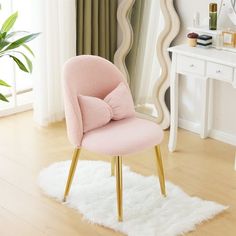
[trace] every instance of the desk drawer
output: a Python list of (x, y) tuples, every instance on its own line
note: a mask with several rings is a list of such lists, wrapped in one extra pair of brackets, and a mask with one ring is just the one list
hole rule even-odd
[(187, 73), (194, 74), (202, 76), (204, 76), (205, 72), (205, 62), (203, 60), (192, 58), (193, 57), (184, 56), (180, 55), (178, 59), (178, 72), (183, 73)]
[(219, 64), (211, 62), (207, 62), (207, 77), (216, 79), (228, 82), (232, 82), (233, 80), (233, 69), (232, 67)]

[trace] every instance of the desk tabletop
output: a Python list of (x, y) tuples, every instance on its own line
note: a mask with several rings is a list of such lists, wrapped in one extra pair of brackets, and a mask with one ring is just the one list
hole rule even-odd
[(210, 48), (206, 49), (197, 47), (191, 47), (185, 44), (181, 44), (183, 45), (179, 45), (172, 47), (168, 48), (168, 51), (174, 53), (201, 59), (214, 62), (217, 63), (234, 67), (236, 67), (236, 53), (224, 50), (214, 49), (216, 48)]

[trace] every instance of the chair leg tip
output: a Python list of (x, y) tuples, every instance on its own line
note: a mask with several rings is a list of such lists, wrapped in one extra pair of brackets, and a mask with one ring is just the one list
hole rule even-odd
[(66, 196), (64, 196), (63, 201), (64, 202), (66, 202)]

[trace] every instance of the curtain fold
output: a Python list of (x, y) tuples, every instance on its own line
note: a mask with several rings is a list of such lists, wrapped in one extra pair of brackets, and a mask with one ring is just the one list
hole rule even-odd
[(38, 124), (44, 126), (63, 119), (64, 117), (64, 109), (61, 85), (61, 73), (64, 62), (69, 58), (76, 55), (76, 21), (75, 0), (32, 0), (33, 23), (32, 28), (34, 32), (41, 32), (41, 34), (37, 40), (35, 40), (34, 50), (36, 57), (34, 63), (33, 77), (34, 83), (34, 118)]
[(33, 80), (34, 78), (34, 118), (36, 122), (42, 126), (64, 119), (64, 108), (61, 84), (61, 73), (63, 65), (67, 59), (79, 54), (90, 54), (103, 56), (112, 62), (117, 46), (117, 23), (116, 18), (117, 4), (117, 0), (31, 0), (33, 20), (32, 31), (41, 32), (40, 38), (36, 39), (33, 47), (36, 57), (34, 63)]
[(117, 22), (116, 18), (117, 6), (117, 0), (77, 0), (77, 33), (77, 55), (89, 54), (94, 55), (98, 55), (103, 57), (113, 62), (115, 52), (117, 48)]
[(97, 55), (99, 54), (98, 48), (99, 39), (98, 35), (99, 37), (98, 31), (99, 33), (99, 13), (98, 15), (99, 7), (99, 0), (93, 0), (93, 4), (92, 8), (93, 6), (92, 13), (93, 16), (92, 21), (92, 29), (93, 35), (92, 46), (92, 50), (96, 56)]

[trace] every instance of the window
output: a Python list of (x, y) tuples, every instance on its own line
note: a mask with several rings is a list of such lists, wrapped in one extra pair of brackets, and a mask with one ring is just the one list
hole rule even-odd
[[(12, 114), (22, 111), (27, 110), (32, 108), (33, 94), (32, 90), (33, 86), (32, 75), (23, 72), (15, 65), (11, 59), (7, 57), (2, 57), (4, 58), (0, 58), (0, 78), (4, 80), (13, 87), (10, 88), (0, 87), (1, 91), (8, 99), (10, 103), (0, 102), (0, 116)], [(0, 19), (1, 25), (6, 18), (14, 12), (18, 11), (18, 17), (17, 21), (14, 26), (13, 30), (16, 31), (21, 30), (28, 31), (32, 31), (31, 12), (31, 2), (33, 1), (27, 0), (0, 0), (1, 7), (0, 14)], [(32, 43), (30, 46), (32, 47)]]

